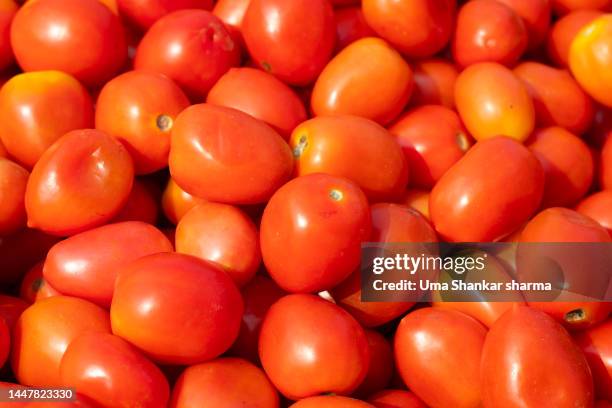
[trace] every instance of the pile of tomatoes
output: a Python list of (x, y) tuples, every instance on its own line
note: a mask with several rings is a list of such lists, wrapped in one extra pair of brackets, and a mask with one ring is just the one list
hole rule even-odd
[[(510, 302), (362, 302), (359, 271), (362, 242), (612, 242), (612, 13), (610, 0), (0, 0), (0, 366), (1, 407), (369, 408), (579, 408), (612, 407), (612, 302), (528, 302), (521, 296)], [(72, 402), (8, 400), (31, 388), (73, 388), (77, 398)]]

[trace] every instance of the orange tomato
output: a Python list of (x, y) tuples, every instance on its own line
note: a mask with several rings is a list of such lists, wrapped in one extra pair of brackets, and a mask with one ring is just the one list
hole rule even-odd
[(205, 200), (197, 198), (181, 189), (172, 178), (170, 178), (163, 193), (161, 203), (164, 214), (173, 224), (177, 224), (189, 210), (201, 203), (205, 203)]
[(546, 38), (547, 33), (549, 29), (551, 18), (551, 8), (549, 0), (496, 0), (505, 4), (514, 10), (523, 20), (529, 36), (529, 50), (535, 50), (543, 43)]
[(236, 41), (243, 45), (244, 42), (241, 32), (241, 28), (244, 17), (251, 0), (217, 0), (215, 3), (212, 13), (224, 23)]
[(577, 10), (592, 9), (599, 9), (604, 10), (609, 8), (612, 4), (611, 0), (552, 0), (553, 8), (558, 15), (562, 15), (569, 12)]
[(407, 190), (402, 196), (398, 202), (405, 205), (417, 210), (427, 219), (429, 220), (429, 207), (430, 195), (429, 191), (421, 190)]
[(161, 195), (157, 187), (146, 182), (146, 180), (135, 179), (130, 193), (125, 204), (121, 210), (112, 221), (114, 223), (126, 221), (139, 221), (154, 225), (157, 223), (159, 212), (159, 206), (158, 202)]
[(15, 15), (18, 10), (19, 6), (14, 0), (2, 0), (0, 3), (0, 39), (1, 37), (0, 46), (0, 70), (4, 71), (11, 66), (14, 61), (14, 57), (10, 42), (10, 30), (11, 24)]
[(375, 33), (367, 23), (360, 7), (355, 6), (353, 7), (346, 7), (335, 9), (334, 14), (336, 25), (336, 43), (335, 47), (336, 51), (340, 51), (350, 44), (362, 38), (375, 36)]
[(612, 190), (612, 137), (609, 137), (602, 148), (601, 153), (599, 160), (599, 183), (602, 189)]
[(404, 390), (388, 389), (379, 392), (369, 397), (368, 402), (372, 404), (377, 408), (428, 408), (414, 393)]
[(202, 9), (211, 10), (213, 1), (211, 0), (117, 0), (119, 10), (122, 17), (142, 30), (145, 31), (150, 27), (158, 20), (165, 15), (178, 10), (187, 9)]
[(0, 158), (0, 236), (7, 235), (25, 227), (26, 221), (26, 217), (24, 200), (27, 181), (29, 176), (29, 172), (17, 164), (8, 159)]
[(352, 398), (334, 395), (322, 395), (302, 399), (291, 405), (290, 408), (319, 408), (324, 406), (326, 408), (375, 408), (375, 406), (365, 402)]
[(596, 10), (577, 10), (568, 13), (555, 22), (548, 33), (547, 42), (547, 55), (556, 65), (567, 68), (568, 66), (570, 48), (573, 41), (579, 31), (585, 26), (603, 14), (604, 13)]
[(597, 192), (585, 198), (577, 205), (576, 210), (580, 213), (596, 221), (605, 228), (612, 234), (612, 190), (604, 190), (606, 191)]
[(438, 104), (450, 108), (455, 108), (454, 91), (455, 81), (459, 74), (458, 70), (453, 64), (441, 59), (429, 59), (425, 60), (417, 61), (413, 64), (414, 74), (414, 90), (409, 105), (416, 106), (431, 104)]
[(378, 332), (371, 330), (365, 330), (365, 334), (368, 342), (370, 353), (370, 359), (368, 371), (362, 383), (352, 395), (367, 397), (385, 388), (390, 383), (394, 369), (393, 352), (390, 342)]
[(564, 208), (555, 207), (544, 210), (531, 219), (524, 228), (521, 235), (521, 241), (526, 242), (612, 242), (612, 238), (605, 229), (595, 221), (575, 211)]
[(19, 290), (20, 297), (29, 303), (33, 303), (41, 299), (62, 295), (46, 281), (43, 276), (43, 267), (44, 263), (40, 262), (27, 272), (20, 284), (20, 292)]

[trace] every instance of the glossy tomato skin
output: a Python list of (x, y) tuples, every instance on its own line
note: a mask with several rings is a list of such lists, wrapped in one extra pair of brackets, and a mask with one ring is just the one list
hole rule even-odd
[(316, 292), (329, 289), (339, 283), (358, 267), (360, 260), (360, 244), (369, 238), (371, 223), (367, 199), (361, 190), (353, 183), (346, 179), (323, 174), (313, 174), (295, 178), (279, 189), (270, 200), (264, 211), (260, 228), (260, 242), (264, 263), (270, 275), (280, 287), (289, 292)]
[(94, 113), (91, 98), (85, 88), (73, 77), (65, 73), (57, 71), (42, 71), (19, 74), (11, 78), (0, 90), (0, 120), (4, 123), (0, 135), (3, 144), (12, 157), (28, 168), (32, 168), (46, 149), (67, 132), (76, 129), (93, 127), (93, 119)]
[(606, 189), (605, 191), (597, 192), (585, 198), (577, 205), (576, 210), (582, 214), (595, 220), (612, 234), (612, 191)]
[(355, 6), (353, 7), (346, 7), (335, 9), (334, 14), (336, 26), (336, 43), (335, 47), (336, 51), (340, 51), (350, 44), (362, 38), (375, 36), (375, 33), (367, 23), (360, 7)]
[(174, 180), (170, 178), (163, 193), (161, 203), (164, 214), (168, 220), (174, 224), (177, 224), (188, 211), (199, 204), (205, 202), (205, 200), (197, 198), (186, 192), (178, 186)]
[(62, 295), (46, 281), (43, 276), (43, 262), (39, 262), (29, 271), (25, 275), (20, 285), (20, 289), (19, 293), (21, 298), (31, 304), (41, 299)]
[(545, 41), (547, 33), (549, 29), (551, 20), (551, 6), (549, 0), (498, 0), (511, 8), (520, 16), (524, 23), (529, 36), (529, 41), (528, 50), (536, 50)]
[[(127, 340), (142, 350), (156, 361), (173, 364), (194, 364), (214, 358), (228, 349), (237, 336), (243, 309), (243, 304), (239, 291), (227, 274), (215, 266), (197, 258), (186, 255), (171, 253), (161, 253), (140, 258), (121, 269), (117, 278), (111, 309), (111, 321), (113, 333)], [(183, 339), (180, 344), (175, 343), (177, 338)]]
[(393, 353), (392, 347), (388, 340), (383, 335), (376, 331), (372, 330), (365, 330), (366, 337), (369, 345), (370, 355), (369, 368), (365, 378), (358, 388), (353, 394), (357, 396), (366, 397), (385, 388), (390, 382), (393, 375), (394, 368)]
[(224, 22), (230, 33), (240, 44), (244, 44), (241, 32), (241, 28), (244, 17), (251, 0), (218, 0), (215, 4), (212, 13)]
[(169, 14), (158, 20), (145, 34), (138, 47), (134, 63), (135, 68), (157, 72), (165, 75), (177, 83), (187, 94), (193, 100), (202, 101), (215, 82), (230, 68), (238, 64), (240, 53), (240, 46), (235, 42), (221, 21), (209, 12), (204, 10), (180, 10)]
[(166, 407), (169, 397), (169, 388), (168, 381), (158, 367), (141, 354), (135, 347), (119, 337), (105, 333), (85, 333), (75, 338), (69, 345), (65, 352), (60, 365), (60, 377), (64, 385), (76, 388), (77, 392), (104, 406), (123, 407), (138, 406), (142, 407), (159, 408)]
[(606, 229), (593, 220), (575, 211), (569, 209), (556, 207), (547, 209), (541, 212), (531, 219), (529, 223), (525, 226), (521, 235), (521, 241), (526, 242), (610, 242), (612, 239), (607, 233)]
[(411, 68), (403, 59), (400, 54), (382, 39), (369, 37), (354, 42), (344, 49), (327, 64), (316, 81), (311, 98), (311, 107), (316, 116), (343, 114), (361, 116), (383, 124), (388, 123), (400, 113), (406, 104), (411, 94), (413, 86), (413, 77)]
[(590, 329), (578, 332), (575, 334), (574, 338), (586, 357), (592, 373), (595, 386), (596, 395), (601, 398), (612, 401), (612, 321), (609, 320), (601, 324)]
[(75, 76), (79, 80), (89, 86), (95, 86), (108, 80), (122, 67), (127, 58), (127, 45), (124, 31), (118, 16), (98, 0), (38, 0), (31, 1), (19, 10), (14, 19), (11, 28), (11, 44), (18, 63), (24, 71), (59, 70)]
[(394, 345), (396, 365), (402, 378), (408, 387), (428, 405), (434, 407), (478, 407), (480, 402), (480, 378), (479, 373), (481, 352), (485, 340), (486, 328), (474, 319), (459, 312), (432, 308), (424, 308), (412, 312), (402, 319), (396, 332)]
[(526, 87), (510, 70), (499, 64), (493, 63), (479, 63), (469, 67), (462, 72), (457, 79), (455, 87), (455, 99), (458, 111), (467, 129), (475, 139), (480, 140), (501, 135), (507, 136), (523, 142), (535, 128), (535, 110), (532, 100)]
[(200, 9), (211, 10), (213, 1), (211, 0), (116, 0), (120, 14), (128, 21), (136, 26), (141, 30), (145, 31), (150, 27), (158, 20), (171, 12), (183, 9)]
[(601, 151), (601, 155), (599, 161), (599, 183), (601, 188), (605, 190), (612, 190), (612, 137), (608, 137), (607, 141), (604, 144)]
[(208, 200), (232, 204), (253, 204), (265, 202), (291, 176), (293, 164), (291, 150), (279, 134), (263, 122), (235, 109), (207, 104), (193, 105), (182, 112), (174, 123), (169, 162), (171, 175), (180, 187), (191, 194)]
[(133, 164), (128, 152), (119, 142), (103, 132), (91, 129), (70, 131), (52, 145), (42, 156), (33, 169), (27, 185), (25, 200), (29, 226), (55, 235), (72, 235), (103, 224), (118, 214), (129, 196), (133, 183)]
[(557, 66), (568, 68), (569, 54), (571, 44), (579, 31), (585, 26), (603, 14), (602, 12), (595, 10), (577, 10), (567, 14), (555, 22), (548, 33), (547, 42), (547, 55)]
[(278, 393), (263, 371), (259, 368), (245, 360), (237, 358), (220, 358), (189, 367), (182, 373), (174, 387), (170, 404), (170, 408), (184, 408), (198, 406), (205, 407), (232, 408), (244, 404), (245, 400), (252, 408), (279, 408), (279, 398)]
[(343, 116), (334, 116), (316, 117), (299, 125), (293, 132), (289, 142), (295, 158), (295, 172), (297, 176), (315, 173), (325, 173), (336, 176), (348, 178), (359, 185), (370, 200), (379, 201), (398, 197), (405, 188), (408, 182), (409, 173), (407, 161), (398, 142), (386, 129), (372, 121), (361, 117)]
[(369, 347), (364, 331), (348, 313), (332, 303), (317, 296), (302, 294), (284, 296), (270, 308), (262, 325), (259, 346), (259, 353), (264, 370), (277, 389), (290, 399), (299, 399), (327, 392), (343, 395), (352, 393), (366, 376), (369, 362)]
[(0, 37), (2, 40), (0, 43), (0, 70), (5, 70), (11, 66), (14, 61), (14, 57), (10, 41), (10, 26), (19, 6), (14, 0), (4, 0), (0, 2)]
[(161, 194), (157, 186), (147, 182), (147, 180), (135, 179), (126, 203), (117, 215), (111, 222), (135, 221), (139, 221), (153, 225), (157, 224), (159, 213), (159, 201)]
[(317, 408), (323, 406), (327, 408), (375, 408), (374, 406), (366, 402), (347, 397), (334, 395), (322, 395), (320, 396), (315, 396), (302, 399), (291, 405), (290, 408)]
[(102, 89), (97, 99), (95, 120), (96, 128), (105, 132), (121, 141), (130, 153), (134, 161), (136, 174), (145, 174), (159, 170), (167, 166), (170, 143), (170, 134), (173, 122), (178, 114), (189, 105), (189, 100), (179, 87), (171, 80), (163, 75), (152, 72), (142, 71), (130, 71), (112, 79)]
[(455, 65), (447, 61), (440, 59), (427, 59), (425, 60), (417, 61), (413, 64), (414, 74), (414, 90), (410, 100), (410, 106), (418, 106), (431, 104), (438, 105), (442, 105), (448, 108), (455, 108), (454, 93), (454, 85), (459, 73)]
[(306, 120), (307, 116), (304, 105), (295, 92), (289, 87), (271, 74), (253, 68), (246, 67), (231, 69), (219, 79), (210, 91), (207, 98), (207, 103), (237, 109), (265, 122), (272, 127), (286, 140), (297, 125)]
[(250, 54), (257, 65), (288, 83), (295, 85), (306, 85), (316, 78), (330, 58), (333, 50), (335, 39), (335, 31), (333, 9), (327, 0), (296, 0), (289, 2), (282, 0), (251, 0), (242, 23), (242, 33)]
[(0, 158), (0, 236), (7, 235), (17, 231), (25, 227), (26, 221), (24, 198), (29, 172), (19, 165), (8, 159)]
[[(433, 223), (440, 236), (451, 241), (476, 242), (497, 240), (519, 228), (539, 208), (544, 188), (544, 172), (536, 157), (526, 148), (514, 140), (503, 137), (499, 137), (479, 142), (470, 149), (463, 158), (448, 170), (432, 190), (430, 198), (430, 212)], [(495, 171), (482, 173), (484, 163), (497, 163)]]
[(456, 4), (456, 0), (421, 0), (406, 2), (402, 2), (386, 0), (363, 0), (362, 7), (367, 23), (383, 38), (390, 42), (394, 47), (407, 56), (415, 58), (430, 57), (442, 49), (447, 43), (451, 34)]
[(410, 408), (425, 408), (427, 407), (424, 402), (413, 393), (405, 390), (388, 389), (376, 393), (368, 398), (368, 402), (379, 408), (389, 408), (393, 407)]
[(584, 356), (564, 329), (551, 318), (542, 312), (525, 306), (521, 306), (510, 310), (499, 319), (489, 331), (483, 348), (481, 370), (483, 407), (543, 406), (568, 407), (582, 406), (587, 407), (593, 406), (593, 386), (591, 374)]

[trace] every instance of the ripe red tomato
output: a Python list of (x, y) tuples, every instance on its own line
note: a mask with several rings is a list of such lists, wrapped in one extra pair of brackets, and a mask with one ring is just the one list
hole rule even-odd
[(497, 0), (513, 9), (517, 15), (521, 17), (527, 30), (529, 38), (528, 50), (537, 50), (540, 45), (545, 41), (551, 20), (551, 8), (549, 0)]
[(293, 160), (290, 149), (280, 135), (264, 123), (247, 114), (234, 109), (206, 104), (199, 104), (187, 108), (178, 116), (173, 128), (169, 164), (172, 177), (181, 188), (193, 195), (213, 201), (235, 204), (252, 204), (265, 202), (283, 184), (287, 181), (293, 171)]
[(596, 394), (599, 397), (612, 401), (612, 321), (609, 320), (601, 324), (590, 329), (578, 332), (575, 336), (575, 340), (582, 350), (585, 355), (593, 376)]
[(262, 365), (267, 375), (278, 390), (290, 399), (298, 399), (328, 392), (343, 395), (353, 392), (366, 376), (370, 357), (367, 339), (363, 330), (349, 314), (334, 304), (317, 296), (302, 294), (284, 296), (270, 308), (261, 327), (259, 350)]
[(139, 221), (154, 225), (157, 223), (159, 212), (159, 201), (161, 194), (158, 188), (145, 180), (135, 179), (126, 203), (116, 217), (111, 221), (115, 223), (126, 221)]
[(13, 18), (18, 10), (19, 6), (14, 0), (2, 0), (0, 3), (0, 39), (1, 37), (0, 46), (0, 70), (4, 71), (11, 66), (14, 61), (14, 56), (10, 41), (10, 29)]
[(561, 408), (578, 406), (591, 407), (593, 403), (593, 386), (591, 374), (584, 356), (564, 329), (551, 318), (542, 312), (528, 307), (521, 306), (512, 309), (502, 316), (492, 327), (487, 335), (482, 354), (481, 372), (482, 384), (482, 401), (484, 407), (511, 407), (519, 403), (525, 406), (552, 406)]
[(577, 10), (592, 9), (599, 9), (603, 10), (608, 9), (612, 4), (611, 0), (552, 0), (553, 9), (558, 15), (562, 15), (569, 12)]
[(46, 149), (69, 130), (93, 127), (93, 106), (91, 98), (83, 86), (75, 79), (69, 75), (58, 71), (43, 71), (19, 74), (13, 77), (0, 89), (0, 121), (4, 124), (0, 132), (0, 137), (9, 154), (28, 168), (32, 168)]
[(605, 228), (600, 225), (595, 221), (577, 212), (566, 208), (549, 208), (536, 215), (525, 227), (521, 235), (521, 241), (526, 242), (612, 242), (612, 239)]
[(335, 9), (334, 14), (336, 26), (336, 41), (335, 50), (340, 51), (350, 44), (362, 38), (375, 36), (375, 33), (367, 23), (360, 7), (354, 6)]
[(412, 392), (404, 390), (389, 389), (378, 392), (368, 398), (368, 402), (372, 404), (377, 408), (427, 408), (427, 406)]
[(605, 228), (612, 234), (612, 190), (607, 190), (605, 191), (597, 192), (585, 198), (577, 205), (576, 210), (580, 213), (596, 221)]
[(118, 9), (122, 17), (142, 30), (145, 31), (150, 27), (158, 20), (164, 16), (176, 10), (189, 9), (200, 9), (211, 10), (213, 1), (211, 0), (117, 0)]
[(601, 155), (599, 161), (599, 183), (602, 189), (608, 190), (612, 190), (612, 137), (608, 137), (601, 150)]
[(166, 407), (169, 397), (169, 386), (166, 378), (159, 368), (141, 354), (135, 347), (119, 337), (105, 333), (85, 333), (72, 340), (65, 352), (60, 365), (60, 374), (63, 385), (76, 388), (77, 392), (88, 397), (95, 402), (108, 406), (120, 407), (137, 406), (145, 408), (159, 408)]
[(110, 310), (113, 333), (127, 340), (138, 347), (158, 362), (174, 364), (194, 364), (214, 358), (227, 350), (238, 335), (243, 308), (243, 304), (239, 291), (227, 274), (213, 265), (194, 257), (172, 253), (161, 253), (143, 257), (120, 269)]
[(364, 397), (369, 396), (383, 389), (388, 386), (393, 375), (394, 369), (393, 352), (390, 342), (378, 332), (371, 330), (365, 330), (365, 334), (368, 342), (370, 353), (370, 358), (368, 371), (364, 379), (353, 395)]
[(135, 68), (157, 72), (165, 75), (176, 82), (194, 100), (202, 101), (210, 89), (215, 83), (226, 71), (239, 63), (240, 49), (239, 44), (235, 43), (230, 34), (221, 21), (209, 12), (204, 10), (181, 10), (168, 14), (157, 21), (146, 33), (139, 44), (136, 54), (134, 64)]
[(194, 197), (180, 188), (172, 178), (170, 178), (164, 191), (162, 197), (162, 201), (161, 203), (164, 214), (173, 224), (177, 224), (188, 211), (199, 204), (205, 202), (205, 200)]
[(270, 275), (282, 289), (292, 292), (316, 292), (332, 288), (339, 283), (358, 267), (361, 255), (360, 244), (369, 237), (371, 224), (368, 205), (365, 195), (355, 184), (346, 179), (324, 174), (312, 174), (294, 179), (279, 189), (270, 200), (264, 211), (261, 223), (260, 240), (263, 260)]
[(26, 186), (28, 180), (29, 172), (17, 164), (8, 159), (0, 158), (0, 236), (7, 235), (22, 229), (26, 224), (26, 217), (24, 201)]
[(434, 307), (450, 309), (461, 312), (474, 318), (489, 328), (507, 311), (518, 305), (524, 305), (524, 302), (504, 302), (486, 301), (464, 302), (437, 301), (432, 303)]
[(459, 73), (454, 64), (440, 59), (429, 59), (415, 62), (413, 66), (414, 70), (414, 90), (410, 101), (410, 105), (415, 106), (434, 104), (442, 105), (448, 108), (455, 108), (454, 93), (454, 88), (456, 79)]
[(375, 408), (374, 406), (368, 403), (352, 398), (334, 395), (322, 395), (302, 399), (291, 405), (290, 408), (318, 408), (322, 407), (329, 408)]
[(26, 273), (21, 282), (19, 291), (20, 297), (29, 303), (33, 303), (41, 299), (62, 295), (46, 281), (43, 276), (43, 262), (40, 262)]
[(424, 216), (429, 221), (429, 205), (430, 195), (429, 191), (421, 190), (407, 190), (402, 196), (399, 203), (407, 206), (416, 210)]
[(96, 107), (96, 128), (105, 132), (121, 141), (130, 153), (134, 161), (136, 174), (145, 174), (159, 170), (167, 166), (170, 147), (170, 132), (177, 115), (189, 105), (189, 101), (180, 88), (171, 80), (163, 75), (152, 72), (140, 71), (130, 71), (111, 80), (103, 87), (98, 97)]
[(547, 42), (547, 55), (557, 66), (568, 68), (570, 46), (578, 32), (585, 26), (603, 14), (602, 12), (595, 10), (577, 10), (567, 14), (555, 22), (548, 33)]
[(313, 81), (319, 74), (332, 55), (335, 38), (335, 30), (333, 9), (327, 0), (251, 0), (242, 23), (242, 33), (250, 54), (256, 64), (266, 71), (275, 75), (285, 82), (296, 85), (305, 85)]
[(11, 28), (11, 44), (18, 63), (24, 71), (58, 70), (72, 75), (88, 86), (99, 85), (110, 79), (124, 64), (127, 58), (127, 44), (124, 31), (118, 16), (107, 7), (97, 0), (37, 0), (29, 2), (18, 11), (14, 18)]
[(234, 39), (242, 45), (244, 42), (241, 32), (242, 23), (244, 19), (244, 16), (251, 0), (218, 0), (215, 4), (212, 13), (224, 23)]

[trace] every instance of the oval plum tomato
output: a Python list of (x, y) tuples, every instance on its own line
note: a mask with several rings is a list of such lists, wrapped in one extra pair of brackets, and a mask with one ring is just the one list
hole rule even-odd
[(322, 395), (305, 398), (300, 400), (291, 405), (290, 408), (318, 408), (322, 407), (329, 408), (375, 408), (375, 406), (363, 401), (348, 397), (333, 395)]
[(212, 13), (223, 22), (235, 40), (241, 44), (245, 44), (242, 37), (241, 30), (243, 20), (251, 0), (217, 0), (212, 11)]
[(370, 37), (356, 41), (345, 48), (327, 64), (316, 81), (312, 94), (311, 103), (313, 112), (318, 116), (329, 115), (347, 114), (361, 116), (385, 124), (394, 119), (402, 110), (408, 101), (413, 87), (413, 79), (410, 67), (397, 52), (383, 40), (376, 38)]
[(507, 5), (522, 19), (527, 30), (529, 38), (528, 50), (536, 50), (545, 41), (551, 20), (551, 8), (549, 0), (496, 0)]
[(593, 376), (595, 387), (596, 395), (609, 401), (612, 401), (612, 321), (609, 320), (597, 326), (580, 332), (575, 335), (575, 339), (585, 355)]
[(549, 208), (536, 215), (525, 227), (521, 235), (521, 241), (526, 242), (611, 242), (612, 239), (607, 232), (606, 229), (590, 218), (570, 209), (562, 208)]
[[(484, 242), (497, 240), (519, 228), (539, 207), (543, 195), (544, 183), (544, 172), (537, 158), (526, 147), (511, 139), (504, 137), (499, 137), (478, 142), (452, 167), (446, 172), (432, 190), (430, 198), (430, 209), (431, 219), (438, 233), (447, 240), (458, 242)], [(495, 171), (483, 172), (485, 163), (495, 163)]]
[(125, 203), (131, 191), (133, 182), (133, 164), (128, 152), (119, 142), (103, 132), (91, 129), (70, 131), (47, 149), (35, 166), (28, 181), (25, 198), (28, 226), (56, 235), (72, 235), (103, 224), (117, 215)]
[(367, 339), (362, 327), (346, 312), (332, 303), (317, 296), (302, 294), (284, 296), (270, 308), (261, 327), (259, 350), (262, 365), (267, 375), (278, 390), (290, 399), (299, 399), (327, 392), (343, 395), (348, 394), (355, 390), (365, 377), (367, 373), (370, 355)]
[(570, 46), (578, 32), (585, 26), (603, 14), (604, 13), (596, 10), (577, 10), (569, 13), (556, 21), (548, 33), (547, 42), (547, 55), (555, 64), (561, 67), (568, 67), (569, 55)]
[(606, 189), (605, 191), (597, 192), (585, 198), (577, 205), (576, 210), (580, 213), (596, 221), (605, 228), (612, 234), (612, 191)]
[(463, 5), (458, 14), (454, 36), (452, 42), (452, 52), (455, 62), (462, 67), (481, 62), (494, 62), (509, 66), (514, 65), (525, 51), (528, 44), (528, 34), (524, 22), (513, 9), (499, 1), (481, 0), (472, 0)]
[(66, 350), (60, 364), (60, 375), (63, 385), (75, 388), (77, 392), (104, 406), (123, 407), (137, 406), (142, 407), (159, 408), (166, 407), (169, 397), (169, 387), (168, 382), (159, 368), (146, 358), (133, 346), (124, 340), (111, 334), (101, 333), (85, 333), (73, 339)]
[(415, 0), (411, 1), (375, 0), (362, 0), (362, 7), (366, 21), (380, 36), (388, 41), (398, 50), (409, 57), (418, 58), (430, 57), (444, 48), (450, 37), (452, 30), (456, 4), (456, 0)]
[(172, 392), (172, 399), (169, 406), (173, 408), (204, 407), (227, 408), (237, 407), (246, 403), (253, 408), (279, 408), (279, 395), (262, 370), (246, 360), (235, 358), (220, 358), (211, 361), (188, 367), (180, 376)]
[(96, 128), (105, 132), (121, 141), (130, 153), (134, 161), (135, 170), (137, 174), (144, 174), (154, 172), (167, 166), (170, 147), (170, 132), (176, 116), (189, 105), (189, 101), (180, 88), (171, 80), (163, 75), (151, 72), (141, 71), (131, 71), (114, 78), (103, 87), (98, 97), (96, 107)]
[(5, 286), (18, 284), (25, 273), (37, 263), (44, 260), (48, 251), (53, 245), (59, 241), (59, 238), (49, 235), (37, 230), (26, 228), (5, 237), (0, 237), (0, 265), (2, 265), (2, 269), (0, 273), (0, 284)]
[(289, 147), (278, 133), (263, 122), (235, 109), (207, 104), (198, 104), (187, 108), (178, 116), (173, 128), (169, 164), (172, 177), (179, 186), (189, 193), (208, 200), (234, 204), (255, 204), (267, 201), (274, 192), (290, 178), (293, 168), (293, 159)]
[(257, 65), (285, 82), (295, 85), (305, 85), (313, 81), (319, 74), (332, 55), (335, 39), (335, 30), (333, 9), (327, 0), (251, 0), (242, 23), (242, 33), (250, 54)]
[(13, 331), (13, 341), (11, 357), (11, 364), (16, 377), (23, 385), (56, 387), (63, 385), (60, 378), (60, 362), (69, 344), (79, 335), (87, 332), (104, 333), (110, 333), (109, 314), (101, 308), (87, 301), (73, 297), (57, 296), (41, 300), (34, 303), (23, 312), (17, 322)]
[(154, 225), (157, 223), (159, 212), (159, 200), (161, 193), (158, 188), (145, 180), (135, 179), (133, 186), (126, 203), (116, 217), (111, 221), (115, 223), (126, 221), (139, 221)]
[(398, 202), (416, 210), (424, 216), (429, 221), (429, 208), (430, 192), (423, 190), (407, 190), (402, 196)]
[(360, 7), (355, 6), (336, 9), (334, 14), (336, 25), (336, 43), (335, 47), (336, 51), (340, 51), (350, 44), (362, 38), (375, 36), (375, 33), (367, 23)]
[(601, 188), (605, 190), (612, 190), (612, 137), (608, 137), (607, 141), (604, 144), (601, 151), (601, 155), (599, 161), (599, 183)]
[[(214, 358), (228, 349), (238, 335), (243, 308), (243, 304), (240, 293), (228, 275), (220, 269), (198, 258), (174, 253), (161, 253), (143, 257), (120, 269), (110, 310), (113, 333), (129, 341), (159, 362), (174, 364), (194, 364)], [(175, 341), (182, 338), (180, 344)]]
[(243, 286), (252, 279), (258, 269), (261, 262), (261, 256), (259, 246), (259, 238), (257, 228), (251, 219), (239, 208), (228, 205), (209, 202), (200, 204), (188, 212), (177, 225), (175, 243), (177, 252), (191, 255), (216, 264), (226, 272), (239, 287)]
[(272, 127), (286, 140), (297, 125), (306, 120), (307, 116), (304, 104), (293, 90), (271, 74), (253, 68), (245, 67), (243, 68), (232, 68), (218, 80), (209, 93), (206, 101), (210, 104), (229, 107), (239, 110), (265, 122)]
[(57, 71), (43, 71), (19, 74), (13, 77), (0, 89), (0, 120), (3, 124), (0, 134), (2, 142), (11, 156), (29, 168), (33, 167), (45, 150), (65, 133), (72, 130), (93, 127), (94, 110), (91, 98), (84, 87), (70, 75)]
[(185, 9), (202, 9), (209, 10), (212, 8), (213, 0), (117, 0), (117, 4), (121, 15), (130, 23), (145, 31), (161, 18), (166, 15), (174, 11)]
[(44, 263), (40, 262), (27, 272), (20, 285), (20, 297), (29, 303), (33, 303), (41, 299), (62, 295), (46, 281), (43, 276), (43, 267)]
[(29, 175), (29, 172), (17, 164), (8, 159), (0, 158), (0, 236), (7, 235), (25, 227), (26, 223), (26, 217), (24, 200), (26, 187)]
[(38, 0), (29, 2), (18, 11), (11, 27), (11, 44), (18, 63), (24, 71), (58, 70), (74, 76), (88, 86), (98, 85), (110, 79), (124, 64), (127, 58), (127, 44), (124, 30), (118, 16), (107, 7), (97, 0)]
[(437, 105), (426, 105), (415, 109), (401, 116), (388, 130), (396, 136), (409, 164), (410, 184), (417, 187), (426, 188), (431, 188), (450, 167), (459, 160), (470, 147), (472, 143), (458, 115), (451, 109)]
[(365, 332), (369, 347), (370, 353), (370, 357), (369, 368), (366, 376), (358, 388), (353, 394), (359, 396), (366, 397), (385, 388), (390, 382), (393, 375), (394, 366), (393, 357), (393, 351), (391, 345), (383, 335), (373, 330), (366, 330)]
[(394, 137), (386, 129), (372, 121), (361, 117), (341, 115), (336, 116), (317, 117), (300, 124), (294, 131), (289, 141), (295, 158), (295, 171), (298, 176), (315, 173), (323, 173), (347, 178), (357, 183), (371, 200), (378, 201), (397, 197), (404, 191), (408, 181), (408, 165), (400, 146)]
[(597, 9), (604, 10), (608, 9), (612, 4), (611, 0), (552, 0), (552, 5), (554, 10), (558, 15), (562, 15), (569, 12), (578, 10), (591, 9)]
[(162, 201), (161, 203), (164, 214), (172, 224), (177, 224), (188, 211), (199, 204), (205, 202), (205, 200), (194, 197), (180, 188), (172, 178), (170, 178), (164, 191), (162, 197)]
[(261, 221), (260, 240), (263, 260), (270, 275), (282, 289), (292, 292), (316, 292), (329, 289), (339, 283), (359, 266), (361, 254), (360, 244), (369, 238), (371, 223), (367, 199), (357, 185), (346, 179), (324, 174), (311, 174), (293, 179), (278, 190), (270, 200), (265, 209)]
[(372, 404), (377, 408), (427, 408), (424, 402), (413, 393), (405, 390), (392, 389), (388, 389), (376, 393), (368, 398), (368, 402)]
[(448, 108), (455, 108), (454, 92), (455, 81), (459, 74), (457, 68), (451, 63), (447, 61), (439, 59), (429, 59), (415, 62), (413, 66), (414, 72), (414, 90), (410, 101), (410, 105), (415, 106), (434, 104), (442, 105)]
[(457, 79), (455, 89), (455, 99), (458, 111), (467, 129), (475, 139), (479, 140), (502, 135), (524, 142), (533, 130), (535, 125), (535, 110), (532, 100), (526, 87), (518, 77), (502, 65), (494, 63), (480, 63), (472, 65), (463, 71)]
[(481, 367), (482, 389), (482, 401), (484, 407), (538, 406), (552, 406), (561, 408), (578, 406), (589, 407), (593, 405), (593, 385), (590, 371), (585, 358), (566, 331), (551, 318), (542, 312), (525, 306), (521, 306), (512, 309), (503, 315), (492, 327), (487, 335), (483, 349)]
[(528, 147), (533, 152), (540, 162), (545, 173), (544, 194), (542, 202), (542, 207), (567, 206), (574, 205), (589, 189), (592, 183), (595, 170), (594, 167), (593, 156), (588, 146), (579, 138), (561, 127), (551, 127), (537, 130), (528, 141)]
[(14, 56), (10, 41), (10, 27), (15, 15), (18, 10), (19, 6), (14, 0), (1, 0), (0, 5), (0, 71), (4, 71), (12, 65), (14, 61)]
[(110, 307), (117, 275), (122, 266), (144, 256), (161, 252), (173, 252), (172, 245), (161, 231), (146, 223), (130, 221), (102, 226), (73, 236), (58, 243), (50, 249), (45, 261), (43, 273), (46, 280), (55, 288), (63, 294), (80, 297), (104, 307)]
[(423, 308), (410, 313), (402, 319), (395, 335), (395, 359), (398, 370), (405, 384), (420, 398), (431, 407), (478, 407), (480, 402), (480, 359), (487, 329), (474, 319), (459, 312), (434, 308)]
[(230, 68), (238, 64), (240, 53), (239, 44), (235, 43), (228, 31), (220, 20), (209, 12), (204, 10), (180, 10), (167, 15), (158, 20), (145, 34), (138, 47), (134, 63), (135, 68), (162, 73), (173, 80), (193, 99), (202, 101), (215, 82)]

